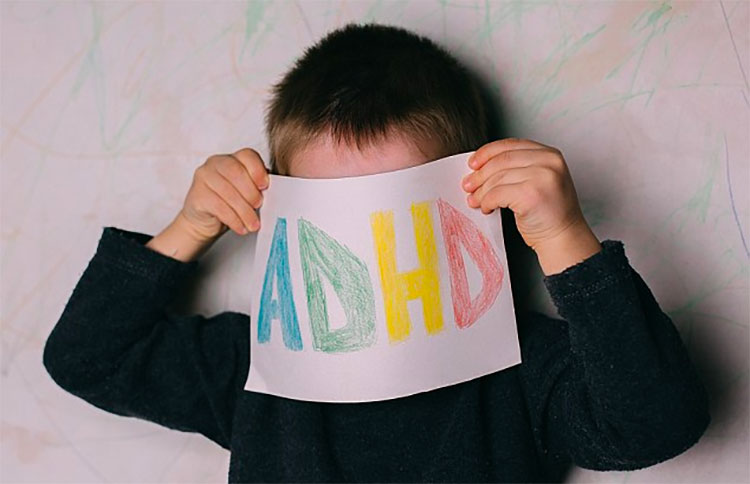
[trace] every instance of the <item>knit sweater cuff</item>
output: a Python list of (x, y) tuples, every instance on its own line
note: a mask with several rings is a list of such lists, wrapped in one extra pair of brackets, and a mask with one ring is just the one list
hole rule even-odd
[(150, 248), (145, 245), (153, 236), (143, 233), (131, 231), (109, 226), (104, 228), (94, 258), (108, 264), (113, 265), (134, 275), (141, 276), (159, 284), (176, 285), (195, 270), (198, 264), (198, 259), (186, 262), (170, 257)]
[(606, 240), (601, 242), (602, 250), (582, 261), (565, 269), (561, 273), (545, 276), (543, 281), (552, 299), (558, 307), (575, 299), (585, 298), (594, 294), (601, 290), (630, 276), (630, 264), (624, 252), (623, 242), (615, 240)]

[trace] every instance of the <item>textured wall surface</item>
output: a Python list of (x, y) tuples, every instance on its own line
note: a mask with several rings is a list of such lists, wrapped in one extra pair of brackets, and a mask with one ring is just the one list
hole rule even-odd
[[(2, 2), (2, 125), (2, 283), (0, 383), (2, 387), (1, 468), (3, 482), (225, 482), (229, 453), (199, 435), (168, 430), (149, 422), (108, 414), (64, 392), (52, 382), (41, 364), (43, 345), (94, 250), (103, 227), (109, 225), (156, 235), (180, 210), (194, 171), (208, 156), (250, 146), (267, 155), (262, 113), (271, 86), (305, 48), (332, 29), (351, 21), (374, 21), (407, 27), (440, 43), (477, 72), (494, 95), (507, 120), (507, 133), (560, 147), (568, 163), (587, 219), (600, 239), (623, 239), (628, 257), (677, 326), (710, 390), (713, 422), (697, 446), (668, 462), (636, 472), (597, 473), (576, 468), (569, 479), (580, 482), (748, 482), (748, 422), (750, 186), (750, 3), (727, 1), (670, 2), (372, 1), (299, 1), (293, 2)], [(226, 310), (246, 311), (248, 296), (242, 289), (251, 243), (229, 231), (204, 257), (187, 309), (211, 314)], [(543, 287), (537, 283), (532, 289), (541, 308), (545, 306)]]

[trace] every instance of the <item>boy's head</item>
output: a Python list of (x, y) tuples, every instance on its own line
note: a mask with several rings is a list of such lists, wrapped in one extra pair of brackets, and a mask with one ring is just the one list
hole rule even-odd
[(330, 178), (369, 174), (399, 169), (462, 152), (474, 150), (487, 141), (487, 116), (474, 78), (448, 53), (428, 39), (400, 28), (373, 24), (362, 25), (350, 24), (327, 35), (307, 50), (280, 82), (275, 85), (266, 116), (266, 132), (269, 141), (271, 173), (309, 178)]

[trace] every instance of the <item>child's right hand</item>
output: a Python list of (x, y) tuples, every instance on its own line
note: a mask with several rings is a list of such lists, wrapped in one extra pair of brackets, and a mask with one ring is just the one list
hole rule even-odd
[(178, 215), (197, 242), (212, 242), (230, 228), (240, 235), (259, 230), (259, 219), (255, 210), (261, 206), (263, 197), (261, 192), (267, 188), (269, 183), (268, 173), (260, 156), (254, 149), (244, 148), (231, 154), (219, 154), (211, 156), (195, 170), (193, 181), (185, 200), (184, 205)]

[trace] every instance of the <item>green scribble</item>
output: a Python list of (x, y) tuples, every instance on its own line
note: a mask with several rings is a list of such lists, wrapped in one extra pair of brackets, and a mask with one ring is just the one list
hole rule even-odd
[[(107, 134), (107, 94), (106, 89), (107, 85), (105, 63), (102, 57), (102, 52), (100, 43), (103, 23), (99, 5), (94, 2), (91, 6), (92, 20), (92, 37), (87, 48), (86, 54), (71, 90), (71, 97), (77, 96), (81, 88), (88, 80), (92, 81), (95, 102), (98, 118), (98, 124), (101, 146), (108, 151), (114, 151), (120, 144), (122, 137), (141, 106), (143, 86), (136, 93), (136, 97), (131, 103), (125, 118), (119, 125), (109, 140)], [(147, 68), (151, 66), (155, 56), (151, 56)]]
[[(483, 26), (479, 29), (477, 29), (464, 36), (464, 42), (459, 45), (459, 50), (464, 48), (465, 44), (475, 44), (491, 36), (492, 32), (502, 25), (511, 22), (518, 28), (522, 28), (522, 18), (525, 13), (544, 7), (557, 4), (556, 0), (530, 2), (522, 0), (516, 0), (501, 2), (494, 2), (490, 0), (485, 0), (484, 5), (485, 12)], [(459, 7), (479, 9), (478, 7), (459, 3), (446, 2), (446, 6), (453, 8), (461, 8)]]
[(608, 100), (589, 109), (587, 112), (588, 113), (592, 112), (612, 104), (616, 104), (631, 99), (645, 95), (651, 96), (655, 89), (649, 89), (645, 90), (633, 93), (634, 92), (630, 92), (620, 95), (619, 95), (612, 99)]
[[(300, 218), (298, 222), (299, 245), (308, 306), (308, 311), (313, 338), (313, 349), (330, 353), (354, 351), (371, 346), (375, 341), (375, 307), (372, 283), (366, 264), (343, 245), (305, 219)], [(330, 282), (340, 301), (346, 315), (346, 325), (337, 329), (331, 329), (325, 294), (321, 274)]]
[[(632, 90), (633, 85), (639, 71), (646, 49), (655, 36), (665, 33), (667, 28), (674, 18), (668, 15), (660, 25), (659, 22), (665, 14), (673, 8), (667, 2), (663, 2), (656, 7), (647, 9), (638, 16), (631, 27), (631, 31), (640, 32), (650, 27), (650, 30), (645, 37), (641, 39), (636, 48), (606, 75), (604, 79), (609, 79), (615, 76), (624, 65), (638, 53), (638, 59), (632, 75), (629, 90)], [(645, 16), (646, 22), (641, 26), (641, 21)]]
[(705, 223), (710, 199), (715, 182), (716, 175), (721, 164), (721, 151), (722, 147), (718, 136), (717, 140), (714, 144), (714, 148), (711, 152), (708, 160), (704, 165), (705, 174), (701, 178), (701, 183), (696, 191), (686, 204), (686, 210), (696, 213), (698, 219), (701, 223)]
[[(269, 2), (268, 0), (249, 0), (246, 5), (245, 12), (245, 27), (243, 45), (239, 56), (239, 60), (242, 61), (244, 54), (251, 39), (255, 36)], [(255, 46), (252, 53), (254, 54), (259, 42), (256, 38)]]
[(557, 78), (563, 66), (586, 45), (606, 28), (606, 24), (602, 24), (594, 30), (586, 33), (573, 43), (568, 45), (569, 35), (564, 36), (562, 40), (536, 69), (545, 70), (547, 64), (556, 63), (552, 72), (539, 85), (533, 82), (526, 82), (517, 95), (524, 100), (529, 104), (523, 107), (527, 115), (526, 119), (531, 120), (540, 114), (543, 108), (556, 99), (564, 92), (565, 88)]

